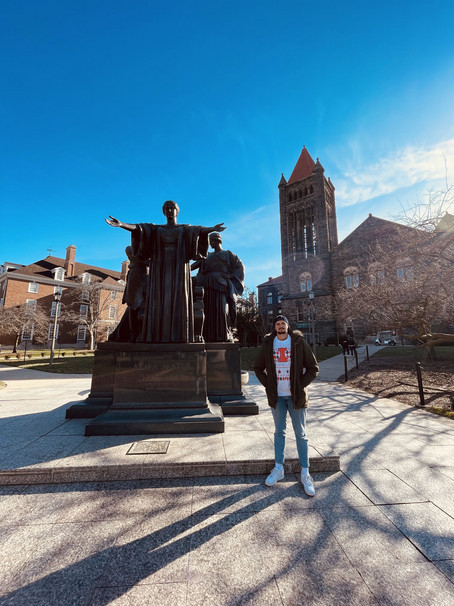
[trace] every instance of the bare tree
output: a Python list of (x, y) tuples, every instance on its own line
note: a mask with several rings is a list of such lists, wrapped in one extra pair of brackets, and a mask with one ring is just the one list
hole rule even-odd
[(75, 326), (84, 326), (89, 336), (89, 346), (92, 351), (94, 349), (98, 334), (106, 318), (108, 318), (111, 301), (110, 296), (110, 290), (103, 288), (101, 281), (94, 281), (89, 283), (78, 283), (71, 293), (71, 302), (66, 305), (62, 316), (62, 320)]
[(27, 304), (6, 308), (2, 306), (0, 309), (0, 332), (4, 335), (14, 335), (14, 340), (13, 353), (17, 353), (17, 348), (21, 340), (28, 343), (45, 343), (48, 337), (49, 323), (49, 317), (38, 303), (33, 304), (35, 305)]
[[(336, 297), (336, 305), (340, 319), (362, 318), (371, 332), (380, 329), (394, 329), (403, 337), (417, 341), (433, 357), (433, 346), (444, 340), (452, 340), (454, 335), (450, 334), (454, 328), (454, 217), (446, 211), (453, 207), (454, 189), (447, 186), (446, 190), (429, 194), (425, 203), (410, 207), (399, 217), (400, 223), (406, 226), (400, 237), (396, 234), (388, 240), (371, 244), (358, 255), (357, 263), (362, 280), (351, 289), (339, 288)], [(380, 273), (370, 269), (375, 267), (381, 267)]]

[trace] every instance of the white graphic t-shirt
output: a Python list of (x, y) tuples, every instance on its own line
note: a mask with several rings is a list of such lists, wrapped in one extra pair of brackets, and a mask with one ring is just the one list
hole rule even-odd
[(277, 379), (277, 386), (278, 396), (291, 396), (290, 385), (290, 374), (291, 352), (291, 337), (289, 336), (284, 340), (280, 340), (276, 337), (274, 338), (273, 345), (273, 355), (275, 363)]

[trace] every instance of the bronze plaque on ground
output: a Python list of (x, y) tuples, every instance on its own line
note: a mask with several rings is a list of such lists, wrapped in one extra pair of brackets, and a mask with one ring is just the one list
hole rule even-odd
[(149, 454), (166, 454), (170, 443), (170, 441), (143, 441), (139, 442), (135, 442), (129, 449), (126, 454), (142, 454), (140, 455)]

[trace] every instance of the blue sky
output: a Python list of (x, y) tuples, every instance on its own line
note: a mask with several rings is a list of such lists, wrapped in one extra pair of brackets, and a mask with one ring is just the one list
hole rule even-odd
[(0, 244), (0, 262), (30, 263), (50, 253), (64, 258), (67, 245), (77, 246), (76, 260), (119, 270), (129, 238), (127, 232), (107, 226), (103, 218), (112, 215), (128, 222), (163, 222), (162, 202), (173, 198), (180, 206), (179, 222), (208, 225), (225, 221), (224, 246), (240, 256), (246, 267), (246, 285), (252, 288), (281, 271), (277, 186), (282, 172), (288, 179), (304, 145), (322, 163), (335, 186), (340, 240), (371, 214), (393, 219), (402, 205), (418, 200), (444, 183), (446, 165), (450, 184), (454, 179), (454, 4), (446, 0), (371, 3), (360, 1), (231, 1), (61, 0), (17, 0), (0, 5), (0, 141), (0, 191), (2, 226)]

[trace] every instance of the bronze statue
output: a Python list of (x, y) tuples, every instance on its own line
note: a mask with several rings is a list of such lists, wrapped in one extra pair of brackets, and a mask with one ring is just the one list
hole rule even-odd
[(132, 246), (127, 246), (125, 250), (127, 256), (129, 260), (129, 266), (122, 303), (127, 304), (127, 308), (120, 322), (113, 333), (109, 336), (109, 341), (122, 342), (135, 342), (140, 338), (144, 311), (144, 305), (146, 298), (146, 289), (148, 265), (146, 261), (133, 255)]
[(239, 258), (230, 251), (222, 249), (222, 239), (220, 233), (211, 233), (209, 237), (210, 244), (214, 252), (210, 252), (207, 257), (192, 264), (191, 269), (199, 269), (195, 282), (204, 287), (204, 318), (203, 336), (206, 342), (226, 342), (233, 341), (232, 329), (236, 319), (236, 300), (244, 291), (244, 266)]
[(173, 201), (166, 201), (162, 209), (167, 221), (163, 226), (150, 223), (129, 224), (124, 223), (113, 217), (105, 220), (110, 225), (123, 228), (131, 233), (132, 254), (139, 259), (148, 262), (148, 271), (142, 331), (138, 341), (150, 343), (194, 343), (194, 325), (190, 261), (206, 257), (208, 250), (208, 233), (215, 231), (224, 231), (223, 223), (210, 227), (186, 225), (177, 225), (178, 205)]

